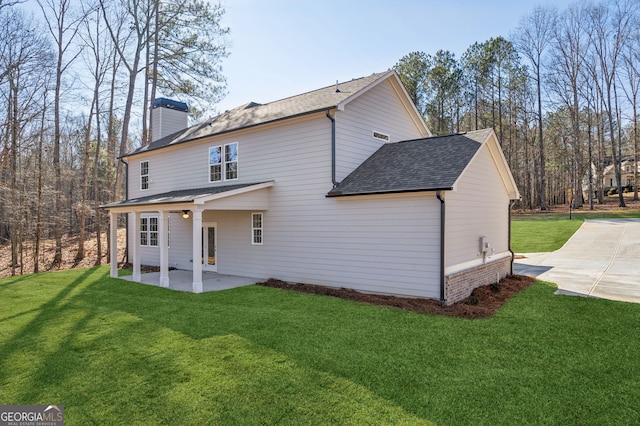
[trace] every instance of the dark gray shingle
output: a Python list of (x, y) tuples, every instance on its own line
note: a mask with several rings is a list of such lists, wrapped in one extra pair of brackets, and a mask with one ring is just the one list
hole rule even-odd
[(479, 131), (435, 137), (385, 144), (326, 195), (330, 197), (387, 193), (444, 190), (450, 190), (492, 130), (488, 129)]
[(242, 129), (328, 109), (335, 107), (379, 79), (389, 74), (389, 72), (384, 72), (352, 80), (347, 82), (339, 83), (339, 92), (336, 92), (336, 84), (331, 86), (265, 104), (251, 102), (226, 112), (211, 119), (155, 141), (145, 147), (140, 148), (124, 156), (132, 155), (186, 142), (205, 137)]

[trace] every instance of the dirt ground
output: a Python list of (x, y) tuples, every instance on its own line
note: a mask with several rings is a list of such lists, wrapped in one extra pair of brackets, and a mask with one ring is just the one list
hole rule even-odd
[[(63, 270), (75, 268), (83, 268), (95, 266), (97, 261), (97, 240), (95, 234), (89, 236), (85, 243), (85, 258), (79, 262), (74, 261), (78, 246), (78, 237), (63, 237), (62, 263), (58, 269)], [(41, 242), (40, 252), (39, 269), (41, 272), (46, 271), (50, 271), (55, 252), (55, 244), (54, 240), (45, 240)], [(9, 245), (4, 245), (0, 247), (0, 278), (11, 276), (11, 253)], [(34, 273), (34, 259), (33, 255), (34, 249), (32, 243), (25, 243), (23, 251), (22, 268), (22, 274)], [(126, 243), (125, 242), (126, 237), (124, 228), (118, 231), (118, 261), (122, 261), (124, 255)], [(101, 235), (102, 255), (101, 264), (107, 264), (107, 241), (106, 232)], [(17, 264), (16, 274), (20, 274), (20, 266)]]
[(491, 316), (509, 299), (519, 292), (533, 283), (535, 279), (527, 276), (513, 275), (505, 278), (497, 285), (494, 284), (480, 287), (474, 290), (471, 295), (465, 300), (449, 306), (442, 306), (436, 299), (409, 298), (361, 293), (354, 290), (342, 288), (332, 288), (310, 284), (289, 283), (273, 279), (256, 284), (269, 287), (337, 297), (364, 303), (395, 307), (407, 310), (450, 316), (469, 318), (479, 318)]

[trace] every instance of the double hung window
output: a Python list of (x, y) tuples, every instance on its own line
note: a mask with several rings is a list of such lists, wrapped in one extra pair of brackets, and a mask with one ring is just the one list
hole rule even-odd
[(225, 145), (225, 179), (229, 180), (238, 179), (238, 146), (237, 142)]
[(150, 247), (158, 247), (158, 216), (145, 216), (140, 218), (140, 245)]
[(221, 146), (209, 148), (209, 178), (210, 182), (217, 182), (222, 180), (222, 165)]
[(221, 146), (209, 147), (209, 182), (219, 182), (225, 180), (234, 180), (238, 178), (238, 143), (236, 142)]
[(263, 213), (252, 213), (252, 244), (257, 245), (262, 245), (263, 241)]
[(149, 188), (149, 161), (142, 161), (140, 164), (140, 184), (141, 190), (148, 190)]

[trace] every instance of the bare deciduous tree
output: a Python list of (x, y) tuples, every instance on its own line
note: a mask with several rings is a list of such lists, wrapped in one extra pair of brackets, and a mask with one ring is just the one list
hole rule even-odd
[(546, 181), (545, 176), (545, 156), (543, 126), (542, 99), (542, 63), (545, 52), (553, 39), (553, 33), (557, 13), (555, 9), (548, 7), (536, 6), (533, 11), (520, 22), (515, 34), (515, 42), (518, 49), (521, 52), (529, 59), (532, 67), (533, 78), (536, 84), (537, 106), (538, 132), (538, 146), (540, 183), (539, 194), (539, 208), (546, 211), (545, 190)]
[[(62, 174), (60, 162), (61, 128), (61, 100), (63, 85), (63, 76), (80, 52), (73, 43), (82, 21), (82, 16), (72, 16), (70, 0), (37, 0), (42, 12), (50, 34), (55, 44), (57, 56), (56, 63), (54, 90), (54, 137), (53, 160), (55, 175), (55, 214), (59, 215), (62, 210)], [(62, 221), (59, 217), (56, 221), (55, 232), (56, 250), (53, 262), (54, 267), (60, 265), (62, 258)]]

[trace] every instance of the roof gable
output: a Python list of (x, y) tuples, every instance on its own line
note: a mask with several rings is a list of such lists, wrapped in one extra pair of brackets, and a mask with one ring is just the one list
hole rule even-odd
[[(326, 195), (330, 197), (372, 194), (444, 190), (453, 190), (457, 182), (477, 154), (480, 148), (495, 137), (493, 130), (487, 129), (466, 133), (432, 137), (388, 144), (384, 145)], [(501, 176), (507, 173), (503, 180), (511, 197), (519, 196), (514, 185), (506, 185), (513, 180), (505, 161), (497, 162)], [(500, 152), (499, 145), (497, 154), (494, 146), (490, 149), (495, 162)]]
[[(394, 77), (399, 80), (394, 70), (382, 73), (378, 73), (365, 77), (352, 80), (265, 104), (251, 102), (226, 112), (206, 121), (155, 141), (128, 154), (125, 157), (203, 138), (239, 130), (322, 111), (333, 108), (343, 109), (345, 105), (352, 101), (371, 88), (390, 77)], [(425, 125), (425, 133), (429, 133)]]

